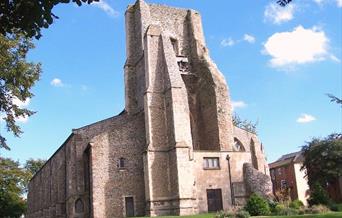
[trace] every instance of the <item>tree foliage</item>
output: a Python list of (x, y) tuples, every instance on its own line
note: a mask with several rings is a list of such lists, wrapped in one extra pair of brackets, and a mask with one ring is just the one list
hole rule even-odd
[[(34, 112), (20, 106), (18, 102), (24, 102), (33, 96), (31, 89), (40, 76), (41, 70), (41, 65), (27, 62), (26, 58), (28, 51), (34, 47), (31, 40), (21, 34), (15, 34), (4, 36), (0, 34), (0, 114), (1, 122), (5, 121), (7, 130), (11, 132), (16, 136), (18, 136), (22, 133), (21, 128), (17, 125), (16, 120), (19, 118), (28, 117), (35, 113)], [(4, 137), (0, 135), (0, 147), (9, 148)]]
[(19, 217), (25, 212), (26, 208), (26, 200), (22, 196), (27, 192), (28, 188), (28, 184), (30, 180), (37, 171), (44, 165), (45, 161), (41, 159), (31, 159), (27, 160), (23, 168), (20, 166), (19, 162), (13, 160), (8, 158), (4, 158), (0, 157), (0, 218), (6, 217), (12, 217), (14, 218)]
[(34, 159), (30, 158), (32, 159), (27, 160), (24, 167), (31, 175), (32, 176), (38, 172), (43, 166), (46, 162), (46, 160), (40, 159)]
[(28, 179), (26, 171), (22, 170), (19, 166), (19, 162), (17, 162), (7, 158), (0, 158), (0, 217), (12, 217), (14, 218), (19, 217), (25, 212), (26, 208), (26, 202), (21, 196), (24, 192), (25, 188), (25, 184), (27, 184)]
[(284, 7), (293, 1), (291, 0), (277, 0), (277, 4), (283, 7)]
[(246, 120), (241, 119), (236, 113), (233, 116), (233, 125), (240, 128), (255, 134), (257, 134), (257, 128), (258, 122), (253, 123), (252, 121)]
[(327, 192), (322, 186), (319, 182), (314, 182), (314, 183), (311, 187), (310, 199), (309, 197), (308, 202), (311, 205), (320, 205), (318, 204), (329, 205), (327, 204), (331, 202), (330, 201), (329, 196)]
[(334, 102), (341, 105), (342, 107), (342, 99), (339, 98), (331, 94), (326, 94), (330, 99), (331, 102)]
[[(0, 3), (0, 33), (5, 36), (7, 33), (11, 34), (18, 30), (26, 36), (30, 38), (35, 37), (38, 39), (41, 37), (41, 28), (48, 28), (58, 16), (52, 13), (52, 9), (58, 4), (63, 3), (70, 3), (71, 0), (3, 0)], [(79, 6), (83, 3), (87, 3), (89, 4), (95, 1), (100, 1), (98, 0), (72, 0), (74, 2)]]
[(302, 169), (306, 169), (306, 174), (308, 178), (308, 185), (312, 188), (316, 182), (325, 188), (329, 182), (333, 182), (338, 178), (342, 176), (342, 134), (332, 134), (327, 137), (323, 139), (315, 138), (302, 147), (303, 157), (304, 155), (304, 160)]

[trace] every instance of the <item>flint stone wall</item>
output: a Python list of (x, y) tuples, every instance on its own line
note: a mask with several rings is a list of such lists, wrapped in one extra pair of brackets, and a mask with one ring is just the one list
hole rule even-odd
[(251, 163), (245, 163), (243, 166), (244, 179), (246, 187), (246, 192), (247, 190), (248, 195), (255, 193), (260, 195), (268, 199), (272, 199), (273, 198), (272, 189), (272, 184), (270, 176), (267, 175), (262, 173), (256, 169), (255, 169)]

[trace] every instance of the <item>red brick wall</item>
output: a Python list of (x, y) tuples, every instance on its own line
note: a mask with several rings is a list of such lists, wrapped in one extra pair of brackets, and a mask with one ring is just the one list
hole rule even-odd
[(294, 166), (292, 163), (290, 164), (270, 169), (272, 182), (273, 184), (273, 192), (276, 196), (276, 192), (281, 191), (281, 181), (284, 180), (286, 181), (287, 185), (287, 187), (289, 187), (291, 191), (290, 193), (291, 197), (292, 200), (297, 199), (298, 199), (298, 196), (296, 182), (295, 175)]

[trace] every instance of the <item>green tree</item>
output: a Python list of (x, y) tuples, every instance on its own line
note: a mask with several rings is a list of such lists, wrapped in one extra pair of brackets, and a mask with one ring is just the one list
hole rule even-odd
[(4, 158), (0, 157), (0, 218), (11, 217), (11, 218), (20, 217), (26, 210), (27, 205), (25, 200), (22, 196), (26, 193), (28, 188), (28, 184), (33, 175), (44, 165), (46, 161), (41, 159), (31, 159), (27, 160), (23, 168), (21, 168), (19, 162), (13, 160), (8, 158)]
[(342, 176), (342, 134), (332, 134), (327, 137), (322, 139), (315, 138), (302, 147), (302, 150), (304, 158), (302, 169), (306, 169), (306, 174), (308, 178), (308, 183), (311, 190), (316, 182), (326, 189), (327, 184), (334, 181), (338, 178)]
[(30, 158), (32, 159), (27, 160), (24, 167), (32, 176), (38, 172), (46, 162), (46, 160), (40, 159), (34, 159)]
[[(0, 2), (0, 33), (5, 36), (9, 33), (11, 34), (18, 30), (26, 36), (30, 38), (35, 37), (38, 39), (41, 37), (41, 28), (47, 28), (53, 23), (54, 19), (59, 19), (52, 11), (55, 6), (61, 3), (70, 3), (71, 0), (5, 0)], [(98, 0), (72, 0), (72, 2), (74, 2), (80, 6), (82, 3), (87, 3), (89, 4), (95, 1), (100, 1)]]
[[(41, 65), (27, 62), (26, 57), (28, 51), (34, 47), (31, 40), (21, 34), (13, 34), (5, 36), (0, 34), (0, 117), (1, 121), (5, 121), (7, 131), (11, 132), (18, 137), (22, 133), (21, 128), (17, 125), (16, 121), (18, 118), (31, 116), (34, 112), (25, 108), (20, 107), (17, 102), (24, 102), (33, 96), (31, 89), (40, 76), (41, 70)], [(9, 149), (9, 147), (6, 143), (6, 139), (0, 134), (0, 148), (4, 148)]]
[(14, 218), (19, 217), (25, 212), (26, 208), (26, 201), (21, 197), (24, 192), (27, 179), (27, 172), (21, 168), (20, 169), (19, 163), (8, 158), (0, 158), (0, 218), (7, 217), (12, 217)]
[(27, 160), (25, 164), (23, 169), (25, 173), (24, 187), (24, 192), (27, 192), (28, 190), (28, 185), (31, 179), (43, 166), (46, 162), (46, 160), (40, 159), (34, 159), (30, 158), (32, 159)]
[(253, 123), (252, 121), (246, 120), (241, 119), (236, 113), (234, 113), (233, 118), (233, 125), (240, 128), (248, 131), (252, 133), (257, 134), (257, 128), (258, 122)]
[(330, 203), (329, 195), (328, 195), (327, 191), (323, 188), (321, 184), (317, 182), (316, 182), (311, 186), (311, 190), (310, 197), (308, 200), (309, 204), (312, 205), (320, 205), (318, 204), (328, 205), (328, 203)]

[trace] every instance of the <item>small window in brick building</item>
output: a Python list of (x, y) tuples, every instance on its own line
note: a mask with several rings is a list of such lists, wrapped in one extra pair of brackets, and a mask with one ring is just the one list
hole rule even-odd
[(220, 167), (219, 162), (219, 158), (217, 157), (204, 157), (203, 162), (203, 168), (206, 169), (219, 169)]
[(277, 169), (278, 176), (279, 175), (283, 174), (282, 173), (282, 168), (281, 167)]
[(78, 213), (83, 213), (84, 211), (84, 206), (83, 202), (80, 198), (76, 200), (75, 205), (75, 212)]
[(275, 180), (275, 170), (271, 169), (270, 172), (272, 181), (273, 180)]
[(117, 165), (118, 168), (124, 168), (125, 166), (125, 158), (119, 158)]
[(281, 189), (285, 189), (289, 186), (288, 185), (286, 180), (281, 180)]

